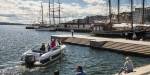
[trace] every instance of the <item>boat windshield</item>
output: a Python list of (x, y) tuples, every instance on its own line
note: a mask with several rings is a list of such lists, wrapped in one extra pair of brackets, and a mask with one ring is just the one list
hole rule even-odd
[(32, 47), (32, 51), (40, 51), (40, 47), (42, 46), (38, 45), (36, 46), (33, 48)]

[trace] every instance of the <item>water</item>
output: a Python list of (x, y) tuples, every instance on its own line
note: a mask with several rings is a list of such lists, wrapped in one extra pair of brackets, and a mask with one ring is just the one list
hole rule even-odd
[[(0, 26), (0, 75), (53, 75), (53, 72), (56, 70), (60, 70), (61, 75), (75, 75), (75, 67), (78, 65), (82, 65), (87, 75), (110, 75), (115, 74), (119, 70), (122, 65), (122, 64), (124, 61), (125, 55), (115, 53), (103, 50), (97, 49), (92, 49), (88, 47), (85, 47), (73, 45), (67, 45), (66, 52), (65, 50), (65, 55), (60, 63), (60, 61), (58, 61), (46, 67), (40, 68), (27, 69), (24, 67), (18, 65), (20, 58), (20, 57), (22, 53), (38, 44), (42, 43), (43, 42), (47, 42), (50, 40), (50, 36), (54, 34), (66, 34), (70, 35), (70, 33), (64, 32), (41, 32), (33, 30), (26, 30), (24, 26), (11, 26), (7, 25), (9, 26)], [(148, 64), (150, 63), (150, 58), (138, 57), (130, 56), (135, 66), (136, 67)], [(84, 34), (82, 35), (86, 35), (88, 34)]]

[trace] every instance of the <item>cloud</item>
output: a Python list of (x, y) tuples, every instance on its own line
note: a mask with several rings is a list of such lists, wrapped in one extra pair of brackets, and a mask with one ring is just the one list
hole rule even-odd
[(82, 0), (85, 2), (89, 4), (105, 4), (106, 2), (106, 0)]
[(0, 21), (4, 21), (7, 22), (5, 21), (14, 22), (25, 23), (26, 21), (26, 23), (33, 19), (34, 17), (38, 18), (37, 17), (39, 14), (40, 9), (40, 5), (41, 1), (24, 0), (0, 0), (0, 19), (4, 19)]
[(64, 16), (71, 17), (71, 16), (75, 18), (82, 18), (86, 16), (97, 15), (107, 15), (108, 13), (107, 9), (108, 9), (106, 5), (107, 4), (103, 4), (104, 2), (96, 4), (97, 5), (93, 5), (93, 2), (97, 2), (95, 1), (91, 1), (91, 3), (90, 0), (85, 0), (88, 1), (89, 1), (88, 3), (90, 4), (88, 4), (84, 7), (83, 8), (80, 4), (76, 3), (68, 4), (63, 3), (65, 4), (62, 4), (63, 9), (63, 13), (62, 13)]
[[(3, 21), (15, 22), (24, 23), (33, 23), (34, 21), (39, 22), (41, 18), (41, 1), (43, 0), (0, 0), (0, 20)], [(66, 18), (67, 21), (70, 20), (77, 18), (82, 18), (86, 16), (95, 15), (108, 15), (108, 7), (106, 3), (106, 0), (81, 0), (87, 4), (85, 6), (81, 5), (81, 3), (74, 3), (76, 2), (68, 3), (63, 3), (61, 4), (62, 8), (61, 16)], [(44, 20), (48, 21), (48, 3), (44, 2), (43, 4), (44, 8)], [(58, 16), (58, 12), (56, 12), (55, 15), (56, 16)], [(124, 10), (129, 8), (123, 7), (121, 7), (126, 9), (122, 9)], [(57, 6), (54, 8), (58, 8), (58, 6)], [(58, 10), (54, 10), (56, 11)]]

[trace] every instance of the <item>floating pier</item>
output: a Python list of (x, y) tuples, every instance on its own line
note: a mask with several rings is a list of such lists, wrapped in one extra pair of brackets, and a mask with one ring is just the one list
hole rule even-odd
[(111, 51), (122, 53), (127, 54), (132, 54), (146, 56), (150, 56), (150, 42), (142, 41), (126, 40), (127, 39), (117, 38), (110, 38), (96, 37), (88, 35), (76, 35), (72, 37), (71, 35), (52, 35), (52, 38), (61, 40), (63, 43), (74, 44), (78, 45), (87, 46), (93, 48), (98, 48)]

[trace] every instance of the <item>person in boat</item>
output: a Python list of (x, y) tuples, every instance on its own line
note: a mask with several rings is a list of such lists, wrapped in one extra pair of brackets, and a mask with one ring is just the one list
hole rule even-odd
[(60, 45), (62, 45), (62, 44), (61, 40), (57, 40), (58, 44), (57, 43), (58, 47)]
[(52, 39), (50, 47), (52, 49), (56, 48), (56, 39)]
[(48, 50), (49, 52), (51, 48), (49, 42), (47, 46)]
[(42, 43), (42, 45), (40, 49), (41, 51), (45, 52), (46, 48), (45, 47), (45, 43)]
[(134, 69), (132, 61), (129, 57), (125, 57), (127, 58), (124, 60), (126, 60), (124, 64), (124, 67), (120, 70), (119, 75), (123, 72), (126, 73), (134, 72), (133, 71), (133, 67)]
[(82, 66), (77, 66), (76, 71), (76, 75), (86, 75), (83, 70)]
[(54, 75), (59, 75), (59, 71), (57, 69), (54, 73)]

